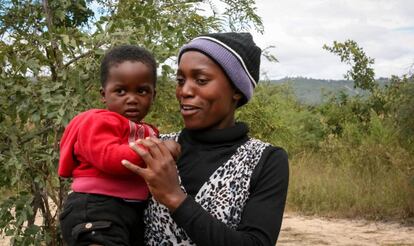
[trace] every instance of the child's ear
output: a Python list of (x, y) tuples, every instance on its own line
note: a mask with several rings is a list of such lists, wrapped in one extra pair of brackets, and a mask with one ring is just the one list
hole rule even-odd
[(105, 94), (104, 88), (101, 87), (100, 90), (101, 97), (101, 101), (102, 103), (106, 103)]
[(157, 92), (154, 88), (153, 96), (152, 101), (153, 102), (154, 102)]

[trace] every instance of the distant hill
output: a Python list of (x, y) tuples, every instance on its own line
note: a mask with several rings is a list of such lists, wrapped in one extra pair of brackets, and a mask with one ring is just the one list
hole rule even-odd
[[(353, 96), (359, 94), (365, 94), (362, 90), (354, 88), (354, 84), (353, 81), (347, 80), (330, 80), (316, 79), (300, 77), (288, 77), (277, 80), (270, 80), (269, 83), (282, 84), (286, 84), (290, 85), (293, 89), (295, 94), (302, 103), (311, 104), (317, 104), (321, 103), (325, 95), (332, 93), (337, 93), (342, 91), (349, 95)], [(386, 84), (390, 81), (386, 78), (381, 78), (377, 80), (381, 86)]]

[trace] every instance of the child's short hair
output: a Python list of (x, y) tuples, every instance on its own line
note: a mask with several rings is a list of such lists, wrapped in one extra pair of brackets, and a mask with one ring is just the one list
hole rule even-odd
[(149, 67), (153, 71), (154, 83), (154, 87), (157, 79), (157, 70), (156, 72), (157, 67), (155, 59), (153, 55), (149, 51), (144, 48), (132, 45), (121, 45), (113, 48), (108, 51), (104, 56), (101, 62), (100, 74), (101, 82), (101, 86), (105, 87), (108, 77), (110, 67), (117, 64), (127, 61), (132, 61), (141, 62)]

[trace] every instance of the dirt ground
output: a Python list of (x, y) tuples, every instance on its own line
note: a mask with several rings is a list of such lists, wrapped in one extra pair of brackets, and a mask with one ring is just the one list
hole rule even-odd
[(285, 214), (280, 235), (277, 245), (285, 246), (300, 245), (362, 245), (366, 246), (377, 245), (393, 245), (406, 246), (410, 245), (414, 246), (414, 226), (403, 226), (397, 223), (383, 222), (376, 222), (361, 220), (335, 219), (330, 219), (314, 217), (308, 217), (290, 214)]
[[(283, 246), (304, 245), (341, 245), (354, 246), (361, 245), (365, 246), (378, 245), (383, 245), (414, 246), (414, 226), (404, 226), (397, 223), (381, 222), (376, 222), (361, 220), (335, 219), (331, 219), (301, 216), (293, 213), (287, 213), (284, 218), (281, 231), (277, 245)], [(10, 245), (9, 240), (0, 235), (0, 246), (6, 246)]]

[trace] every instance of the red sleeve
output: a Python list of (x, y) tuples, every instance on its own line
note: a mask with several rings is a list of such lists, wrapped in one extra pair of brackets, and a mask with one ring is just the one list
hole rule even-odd
[(82, 157), (83, 161), (87, 162), (104, 172), (113, 175), (133, 175), (133, 173), (124, 167), (120, 162), (125, 159), (140, 166), (144, 166), (144, 163), (140, 156), (133, 151), (129, 146), (128, 141), (129, 126), (128, 121), (126, 121), (114, 113), (109, 112), (105, 113), (95, 114), (94, 117), (90, 117), (83, 122), (83, 126), (79, 130), (77, 148), (75, 148), (75, 152), (78, 157)]

